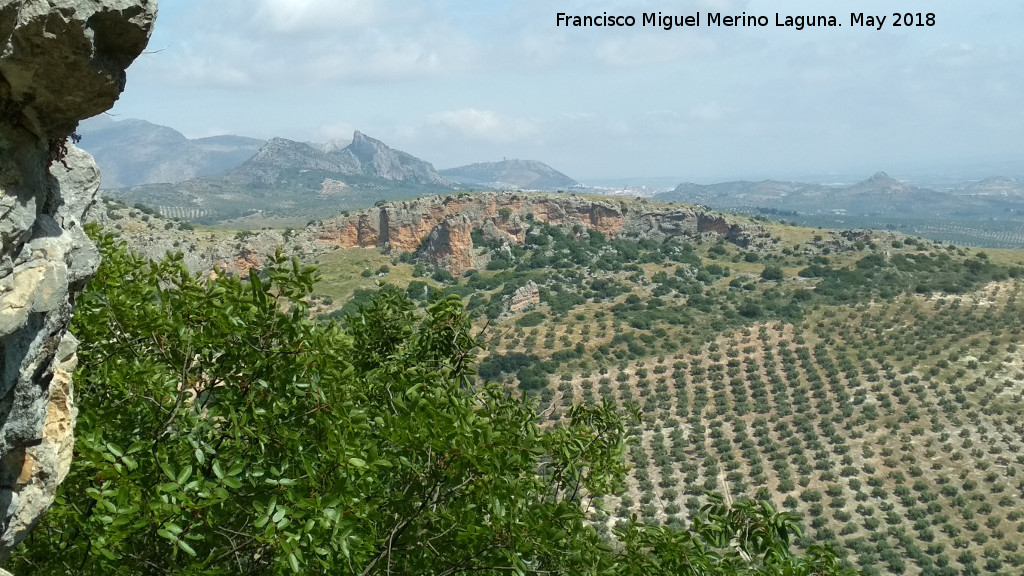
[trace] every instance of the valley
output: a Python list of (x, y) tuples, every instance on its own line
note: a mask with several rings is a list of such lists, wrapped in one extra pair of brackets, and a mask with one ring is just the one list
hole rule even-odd
[(626, 491), (591, 508), (590, 517), (606, 535), (634, 515), (648, 523), (685, 527), (706, 501), (705, 490), (738, 499), (762, 497), (803, 516), (802, 544), (833, 542), (847, 564), (870, 574), (1012, 573), (1024, 563), (1024, 517), (1013, 509), (1024, 488), (1017, 476), (1024, 464), (1019, 421), (1024, 394), (1024, 354), (1018, 298), (1024, 273), (1024, 253), (1012, 250), (979, 250), (889, 232), (819, 230), (639, 199), (555, 195), (459, 194), (396, 202), (311, 223), (306, 229), (233, 231), (165, 221), (132, 208), (108, 204), (103, 217), (133, 243), (155, 253), (169, 248), (208, 256), (193, 263), (196, 270), (215, 264), (242, 275), (261, 268), (263, 254), (280, 244), (320, 269), (310, 304), (315, 314), (343, 323), (384, 282), (395, 286), (421, 305), (450, 294), (461, 298), (482, 337), (478, 375), (536, 400), (548, 426), (560, 426), (574, 402), (607, 403), (639, 417), (632, 423)]
[(0, 26), (0, 575), (283, 574), (597, 576), (1015, 576), (1024, 571), (1024, 177), (1018, 151), (1022, 127), (1020, 7), (943, 4), (934, 12), (852, 13), (848, 27), (836, 16), (777, 14), (773, 28), (755, 3), (701, 17), (694, 6), (645, 6), (639, 28), (630, 16), (572, 16), (541, 3), (436, 2), (405, 6), (368, 2), (159, 2), (155, 0), (3, 0)]

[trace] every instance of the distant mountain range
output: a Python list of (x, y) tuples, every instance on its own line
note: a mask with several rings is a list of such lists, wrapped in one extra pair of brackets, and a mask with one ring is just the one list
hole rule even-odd
[(789, 213), (794, 216), (830, 216), (910, 218), (924, 219), (946, 217), (991, 219), (998, 216), (1018, 218), (1024, 215), (1024, 181), (1006, 178), (994, 178), (942, 191), (918, 187), (892, 178), (882, 171), (870, 178), (850, 186), (831, 186), (793, 182), (771, 181), (739, 181), (708, 185), (685, 183), (668, 192), (657, 194), (656, 199), (701, 204), (718, 209), (746, 212)]
[(301, 143), (277, 137), (267, 141), (235, 136), (221, 136), (190, 140), (171, 128), (139, 120), (117, 121), (100, 117), (81, 124), (82, 147), (94, 155), (103, 175), (106, 194), (129, 204), (140, 203), (157, 208), (163, 215), (202, 221), (218, 221), (256, 213), (278, 216), (320, 216), (368, 206), (378, 201), (413, 197), (424, 194), (469, 189), (482, 190), (505, 189), (550, 190), (563, 189), (576, 184), (574, 180), (539, 161), (515, 160), (471, 165), (438, 172), (431, 164), (357, 131), (348, 145)]
[(255, 214), (289, 217), (323, 216), (370, 205), (379, 201), (453, 190), (455, 185), (441, 177), (430, 164), (356, 131), (350, 144), (342, 148), (326, 149), (277, 137), (266, 142), (247, 160), (223, 173), (174, 183), (156, 183), (105, 191), (108, 195), (130, 204), (141, 203), (155, 208), (166, 216), (211, 222)]
[[(265, 141), (231, 135), (189, 140), (175, 130), (139, 120), (116, 121), (100, 117), (81, 125), (82, 147), (94, 154), (103, 174), (105, 194), (128, 204), (141, 203), (156, 209), (165, 216), (210, 223), (250, 216), (259, 222), (264, 216), (303, 222), (370, 206), (378, 202), (472, 190), (566, 190), (599, 193), (608, 191), (582, 187), (566, 175), (538, 161), (522, 160), (480, 163), (438, 171), (430, 163), (393, 148), (356, 130), (350, 143), (309, 144), (278, 138)], [(785, 219), (808, 227), (889, 229), (966, 244), (1000, 247), (1024, 246), (1024, 181), (1001, 177), (934, 189), (917, 186), (880, 173), (854, 185), (830, 185), (785, 181), (738, 181), (707, 185), (684, 183), (672, 190), (656, 194), (653, 199), (703, 205), (718, 210)]]
[(550, 190), (570, 188), (577, 185), (577, 181), (539, 161), (513, 159), (497, 162), (477, 163), (456, 168), (441, 170), (440, 174), (450, 180), (466, 186), (485, 187), (497, 189), (532, 190)]
[(262, 189), (301, 188), (321, 191), (326, 181), (342, 182), (354, 178), (364, 178), (405, 184), (451, 188), (452, 184), (437, 173), (431, 164), (406, 153), (392, 149), (380, 141), (356, 131), (350, 144), (343, 148), (324, 150), (309, 144), (278, 138), (267, 141), (251, 158), (219, 177), (240, 186)]
[(252, 156), (264, 144), (263, 140), (238, 136), (225, 135), (190, 140), (174, 129), (137, 119), (117, 120), (101, 115), (81, 123), (78, 132), (82, 139), (79, 145), (93, 155), (102, 172), (102, 184), (104, 188), (120, 188), (152, 183), (175, 183), (195, 178), (221, 173), (237, 166)]
[(880, 171), (870, 178), (850, 186), (837, 186), (777, 181), (738, 181), (707, 185), (684, 183), (672, 190), (655, 195), (655, 199), (698, 204), (719, 210), (763, 216), (790, 221), (801, 225), (844, 229), (861, 228), (898, 230), (908, 234), (969, 245), (1012, 248), (1024, 247), (1024, 180), (998, 177), (938, 190), (915, 186), (892, 178)]

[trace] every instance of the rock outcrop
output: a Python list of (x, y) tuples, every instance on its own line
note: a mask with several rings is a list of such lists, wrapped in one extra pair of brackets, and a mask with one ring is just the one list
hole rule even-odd
[(81, 221), (99, 186), (99, 174), (90, 156), (67, 142), (80, 120), (109, 110), (125, 87), (125, 69), (145, 48), (156, 14), (155, 0), (10, 0), (0, 3), (0, 562), (21, 541), (52, 501), (57, 486), (67, 474), (70, 463), (75, 412), (71, 381), (77, 341), (66, 333), (76, 293), (92, 275), (98, 263), (97, 252), (81, 229)]
[(528, 283), (515, 290), (515, 292), (509, 297), (508, 304), (508, 312), (511, 314), (518, 314), (539, 306), (540, 302), (540, 292), (539, 287), (532, 279)]
[(194, 272), (205, 272), (215, 267), (247, 277), (250, 267), (262, 268), (265, 256), (281, 245), (286, 253), (309, 262), (340, 248), (386, 248), (396, 253), (409, 252), (456, 275), (485, 267), (494, 253), (480, 246), (524, 245), (531, 222), (543, 222), (573, 230), (583, 240), (591, 230), (610, 236), (657, 237), (713, 235), (747, 248), (768, 238), (765, 228), (743, 217), (718, 214), (699, 207), (637, 200), (552, 194), (461, 194), (442, 197), (430, 196), (414, 200), (389, 203), (348, 215), (315, 222), (303, 229), (280, 231), (267, 229), (228, 236), (192, 230), (190, 226), (165, 220), (107, 200), (96, 205), (88, 217), (106, 227), (116, 229), (132, 248), (152, 259), (160, 259), (169, 252), (183, 251), (185, 264)]
[(438, 174), (431, 164), (404, 152), (390, 148), (382, 142), (367, 136), (356, 130), (351, 143), (338, 153), (349, 159), (358, 167), (360, 173), (366, 176), (373, 176), (394, 181), (409, 181), (425, 184), (431, 184), (448, 187), (450, 183)]
[(460, 194), (389, 203), (375, 209), (325, 221), (310, 232), (314, 240), (343, 248), (366, 247), (389, 248), (394, 251), (415, 253), (457, 275), (473, 267), (471, 231), (479, 229), (484, 238), (524, 244), (528, 220), (560, 226), (597, 231), (609, 236), (628, 235), (643, 237), (712, 234), (744, 247), (751, 245), (765, 230), (742, 219), (730, 219), (699, 207), (634, 201), (628, 203), (612, 199), (590, 198), (572, 195), (509, 194)]
[(423, 247), (421, 254), (426, 260), (447, 269), (454, 275), (460, 275), (464, 272), (474, 267), (472, 256), (472, 223), (466, 215), (458, 214), (447, 218), (432, 229), (428, 236), (423, 241)]

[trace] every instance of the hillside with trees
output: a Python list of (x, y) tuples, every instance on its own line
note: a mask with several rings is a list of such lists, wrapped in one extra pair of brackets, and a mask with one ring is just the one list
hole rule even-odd
[(800, 535), (796, 517), (775, 511), (767, 502), (711, 500), (688, 531), (632, 522), (607, 539), (587, 519), (596, 499), (622, 491), (628, 422), (606, 403), (574, 406), (561, 426), (542, 426), (531, 399), (514, 396), (503, 386), (473, 382), (473, 355), (479, 344), (458, 297), (439, 297), (423, 310), (395, 288), (383, 288), (347, 322), (347, 329), (308, 317), (306, 301), (315, 279), (314, 270), (279, 255), (258, 275), (202, 279), (187, 272), (179, 257), (147, 262), (110, 236), (98, 236), (105, 262), (79, 303), (74, 329), (83, 342), (79, 384), (82, 397), (76, 465), (55, 505), (13, 561), (14, 569), (39, 574), (187, 573), (462, 574), (505, 571), (523, 574), (843, 574), (829, 550), (813, 546), (802, 557), (789, 552), (791, 538)]
[(143, 571), (186, 573), (356, 573), (773, 574), (1011, 574), (1023, 564), (1024, 519), (1013, 507), (1020, 490), (1019, 416), (1024, 380), (1017, 297), (1024, 268), (1018, 251), (979, 251), (887, 232), (813, 230), (760, 222), (742, 224), (754, 241), (735, 244), (711, 229), (652, 235), (628, 227), (615, 236), (581, 225), (544, 223), (531, 213), (522, 217), (522, 240), (472, 230), (473, 268), (455, 276), (421, 254), (384, 246), (315, 252), (310, 266), (273, 254), (247, 274), (189, 272), (180, 255), (152, 264), (108, 236), (100, 237), (105, 264), (80, 301), (74, 328), (83, 345), (78, 381), (82, 396), (77, 462), (59, 501), (14, 562), (39, 573)]

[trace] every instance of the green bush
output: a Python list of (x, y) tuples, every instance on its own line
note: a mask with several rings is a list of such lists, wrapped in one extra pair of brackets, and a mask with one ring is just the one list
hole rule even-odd
[(772, 265), (767, 265), (763, 270), (761, 274), (761, 279), (768, 281), (777, 281), (782, 280), (784, 276), (783, 271), (781, 267)]
[(516, 325), (525, 328), (534, 327), (540, 325), (546, 319), (546, 315), (540, 311), (532, 311), (523, 315), (516, 320)]

